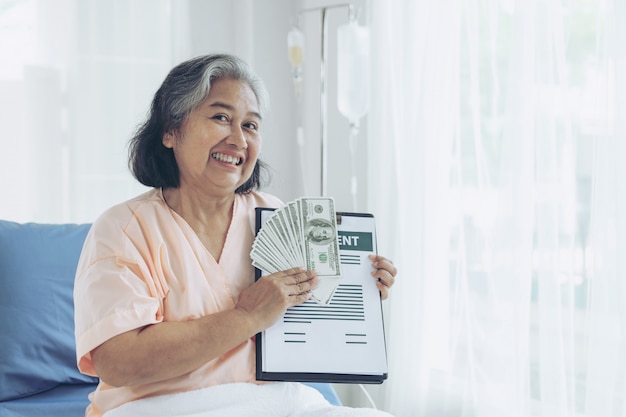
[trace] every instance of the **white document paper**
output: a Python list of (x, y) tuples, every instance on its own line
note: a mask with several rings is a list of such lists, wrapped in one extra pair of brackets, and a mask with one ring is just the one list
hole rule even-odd
[[(342, 213), (338, 231), (339, 249), (342, 273), (338, 286), (329, 304), (325, 305), (310, 301), (288, 309), (284, 317), (257, 337), (257, 379), (332, 382), (381, 383), (387, 376), (387, 361), (381, 300), (379, 291), (371, 274), (373, 270), (368, 255), (376, 253), (375, 218), (370, 215)], [(272, 211), (262, 211), (264, 217)]]

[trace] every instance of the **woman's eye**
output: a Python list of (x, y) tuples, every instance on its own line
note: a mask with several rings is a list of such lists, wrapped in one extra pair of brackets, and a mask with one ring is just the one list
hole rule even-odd
[(245, 123), (244, 126), (245, 127), (248, 129), (255, 130), (255, 131), (258, 130), (259, 127), (257, 123), (251, 122), (247, 122), (249, 123)]
[(228, 117), (226, 115), (222, 114), (218, 114), (212, 117), (214, 118), (214, 119), (222, 121), (227, 121), (228, 119)]

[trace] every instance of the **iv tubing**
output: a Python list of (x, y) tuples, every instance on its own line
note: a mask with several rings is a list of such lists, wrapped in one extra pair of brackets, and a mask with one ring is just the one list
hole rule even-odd
[(358, 384), (360, 388), (366, 397), (367, 399), (370, 404), (371, 408), (376, 409), (377, 409), (376, 405), (369, 393), (365, 388), (363, 384)]
[(351, 176), (351, 186), (350, 190), (352, 201), (353, 211), (357, 212), (357, 191), (358, 182), (356, 168), (356, 147), (358, 131), (358, 126), (354, 124), (351, 124), (349, 138), (349, 145), (352, 175)]

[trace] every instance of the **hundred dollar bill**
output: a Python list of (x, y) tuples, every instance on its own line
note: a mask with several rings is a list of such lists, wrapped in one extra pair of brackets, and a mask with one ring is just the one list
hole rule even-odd
[(299, 204), (303, 241), (303, 248), (305, 259), (305, 264), (308, 270), (314, 269), (318, 271), (318, 276), (340, 277), (341, 276), (336, 217), (334, 206), (334, 200), (331, 198), (302, 198), (298, 200)]
[(336, 216), (333, 199), (329, 197), (321, 198), (302, 198), (297, 200), (300, 214), (300, 220), (303, 239), (303, 249), (306, 269), (317, 271), (320, 282), (319, 286), (313, 290), (313, 296), (319, 303), (328, 304), (338, 284), (341, 273)]

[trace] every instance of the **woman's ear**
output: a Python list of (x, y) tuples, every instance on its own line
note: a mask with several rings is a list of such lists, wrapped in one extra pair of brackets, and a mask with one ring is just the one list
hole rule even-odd
[(175, 139), (175, 137), (171, 132), (167, 132), (165, 133), (164, 134), (162, 140), (163, 145), (167, 148), (173, 148)]

